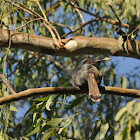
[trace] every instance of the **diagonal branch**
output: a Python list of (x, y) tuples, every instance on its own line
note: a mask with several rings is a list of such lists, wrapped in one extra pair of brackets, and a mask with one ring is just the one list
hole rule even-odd
[(111, 5), (109, 5), (109, 6), (113, 12), (120, 23), (121, 23), (121, 21), (117, 15), (115, 11)]
[(10, 85), (7, 80), (3, 77), (1, 73), (0, 74), (0, 78), (9, 90), (13, 95), (16, 94), (16, 93)]
[(117, 22), (111, 19), (112, 18), (101, 17), (97, 14), (94, 14), (91, 12), (81, 8), (73, 4), (71, 1), (63, 0), (63, 1), (72, 6), (75, 8), (79, 9), (79, 10), (84, 12), (92, 16), (97, 17), (95, 18), (101, 21), (103, 21), (109, 23), (113, 25), (117, 25), (125, 28), (130, 28), (135, 29), (136, 27), (128, 25), (128, 24)]
[[(73, 94), (77, 95), (78, 94), (83, 94), (88, 92), (88, 91), (84, 89), (85, 90), (81, 90), (77, 87), (45, 87), (43, 88), (38, 88), (28, 89), (24, 91), (20, 92), (19, 93), (15, 95), (11, 95), (4, 97), (0, 98), (0, 105), (7, 104), (5, 103), (10, 103), (14, 101), (22, 100), (30, 97), (42, 95), (59, 94), (66, 94), (68, 95)], [(140, 90), (130, 89), (125, 89), (117, 87), (110, 87), (106, 86), (104, 87), (100, 87), (100, 92), (103, 94), (113, 95), (124, 96), (129, 97), (140, 98)]]

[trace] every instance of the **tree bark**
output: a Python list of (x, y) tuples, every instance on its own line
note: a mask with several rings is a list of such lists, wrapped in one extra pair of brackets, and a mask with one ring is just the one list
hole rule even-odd
[[(67, 94), (67, 95), (71, 94), (75, 94), (88, 93), (88, 91), (86, 90), (81, 90), (77, 87), (43, 87), (45, 88), (40, 88), (28, 89), (26, 90), (13, 95), (11, 95), (4, 97), (0, 98), (0, 105), (1, 105), (15, 101), (22, 100), (30, 97), (42, 95), (59, 94)], [(140, 90), (131, 89), (127, 89), (116, 87), (110, 87), (106, 86), (104, 87), (99, 87), (100, 91), (102, 94), (106, 94), (122, 96), (131, 97), (140, 98)]]
[[(140, 41), (137, 41), (133, 39), (131, 39), (128, 41), (127, 48), (128, 52), (126, 52), (124, 47), (123, 40), (121, 46), (119, 45), (119, 41), (116, 39), (109, 38), (105, 38), (97, 37), (99, 38), (86, 37), (82, 36), (74, 37), (65, 44), (63, 47), (59, 48), (56, 49), (56, 47), (52, 38), (44, 37), (43, 36), (31, 35), (23, 33), (15, 32), (7, 30), (2, 30), (1, 28), (0, 33), (0, 48), (5, 48), (8, 46), (9, 36), (11, 33), (11, 46), (12, 48), (23, 49), (29, 51), (31, 51), (43, 53), (58, 56), (67, 56), (65, 57), (78, 55), (85, 54), (90, 54), (88, 55), (97, 54), (104, 55), (121, 56), (130, 57), (140, 59), (139, 50), (140, 52)], [(64, 42), (65, 42), (68, 40), (66, 39), (61, 40)]]

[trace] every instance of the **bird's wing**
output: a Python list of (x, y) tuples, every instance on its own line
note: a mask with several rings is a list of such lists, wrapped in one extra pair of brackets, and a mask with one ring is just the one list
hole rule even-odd
[(88, 77), (87, 81), (88, 79), (89, 96), (90, 96), (92, 101), (100, 101), (101, 95), (99, 91), (99, 89), (95, 78), (94, 73), (89, 73)]

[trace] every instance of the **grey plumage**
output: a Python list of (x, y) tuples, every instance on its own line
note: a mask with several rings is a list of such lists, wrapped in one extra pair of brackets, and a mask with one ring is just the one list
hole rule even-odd
[(79, 64), (78, 67), (72, 70), (72, 84), (73, 86), (77, 86), (81, 88), (81, 89), (84, 88), (88, 88), (89, 92), (89, 94), (92, 100), (95, 101), (100, 101), (101, 95), (99, 90), (98, 85), (100, 85), (102, 77), (102, 76), (101, 72), (93, 65), (100, 61), (107, 60), (111, 59), (110, 58), (106, 58), (102, 59), (98, 57), (94, 58), (91, 58), (82, 60)]

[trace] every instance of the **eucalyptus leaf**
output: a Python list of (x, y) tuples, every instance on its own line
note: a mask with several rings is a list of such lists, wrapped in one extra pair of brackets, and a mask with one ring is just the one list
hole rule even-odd
[(120, 110), (119, 111), (115, 117), (115, 121), (119, 121), (121, 117), (127, 110), (127, 109), (128, 108), (124, 107)]
[(50, 106), (53, 102), (53, 100), (58, 96), (56, 95), (51, 95), (48, 100), (46, 104), (46, 108), (49, 112), (51, 110), (50, 107)]
[(49, 95), (46, 97), (34, 99), (31, 100), (38, 101), (45, 101), (52, 95)]
[(36, 109), (36, 105), (34, 103), (26, 112), (24, 116), (25, 117), (28, 113), (32, 112)]
[(49, 125), (54, 126), (58, 126), (60, 122), (61, 123), (63, 120), (63, 118), (54, 118), (56, 119), (51, 119), (49, 122), (48, 120), (46, 124)]
[(11, 111), (18, 112), (18, 109), (12, 105), (10, 103), (10, 109)]
[(124, 42), (124, 48), (128, 55), (129, 55), (128, 48), (128, 40)]
[(61, 133), (64, 129), (65, 128), (69, 126), (72, 121), (72, 119), (68, 119), (67, 123), (62, 127), (59, 129), (58, 134), (62, 134)]
[(50, 138), (55, 132), (54, 133), (55, 128), (50, 128), (43, 136), (41, 139), (42, 140), (48, 140), (48, 138)]
[(88, 96), (86, 95), (82, 95), (84, 96), (78, 97), (74, 100), (72, 101), (68, 107), (66, 107), (67, 110), (70, 109), (74, 108), (76, 105), (80, 104), (81, 101), (86, 97)]
[(118, 39), (118, 45), (121, 50), (122, 48), (122, 37), (121, 35)]
[(35, 134), (40, 131), (40, 129), (41, 125), (39, 125), (35, 127), (31, 132), (26, 135), (26, 137), (28, 137)]
[(103, 139), (105, 136), (109, 127), (109, 124), (107, 122), (106, 124), (102, 124), (100, 128), (101, 132), (100, 137), (100, 139)]
[(101, 122), (102, 121), (98, 120), (96, 122), (95, 120), (95, 125), (92, 131), (91, 137), (90, 138), (91, 140), (95, 139), (95, 138), (99, 132), (101, 124)]

